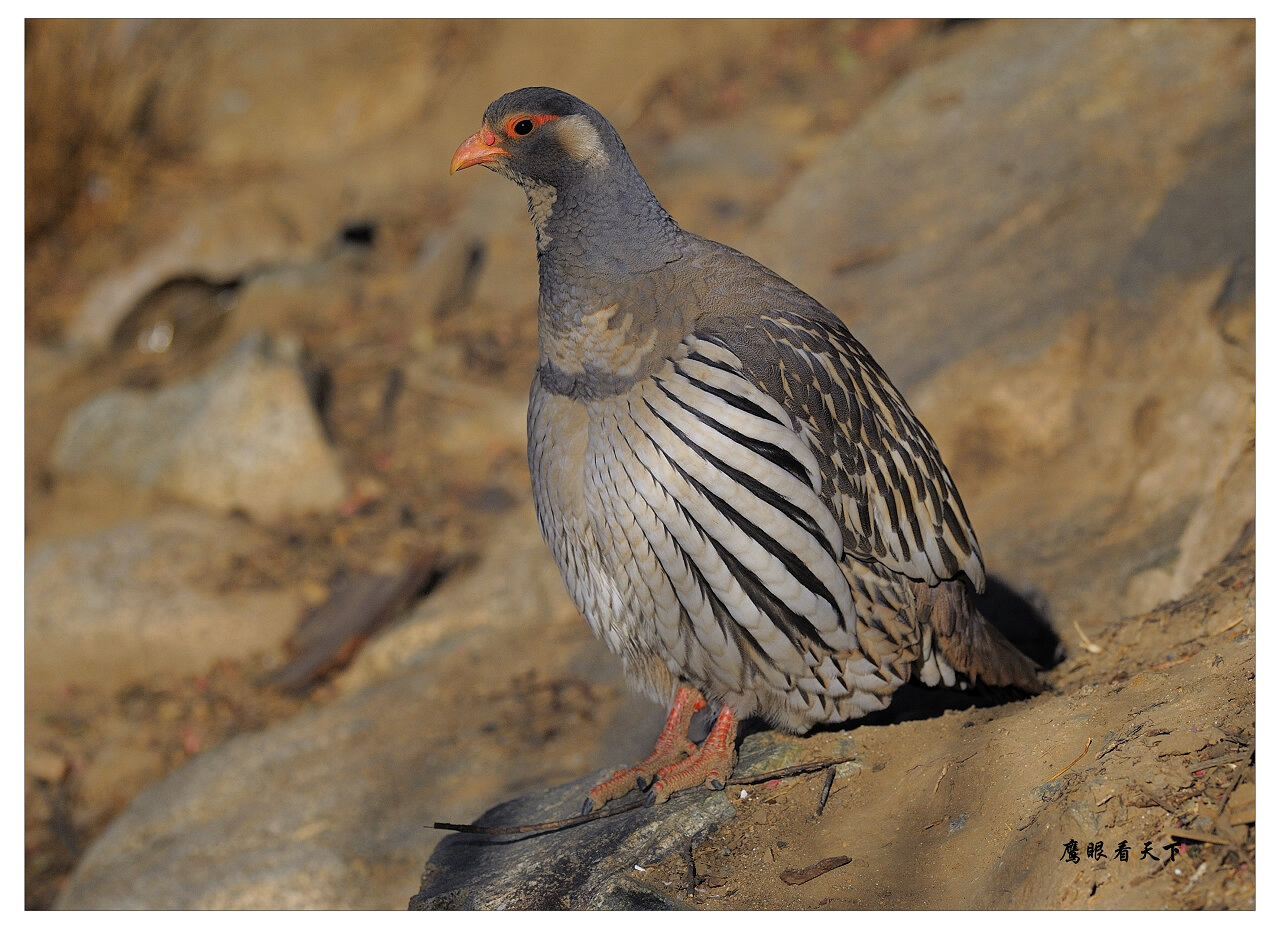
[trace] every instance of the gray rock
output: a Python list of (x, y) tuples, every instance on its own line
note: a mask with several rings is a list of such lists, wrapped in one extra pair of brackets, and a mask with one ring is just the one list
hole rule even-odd
[[(1243, 465), (1253, 441), (1252, 347), (1254, 190), (1252, 52), (1246, 36), (1227, 23), (1001, 21), (983, 25), (959, 51), (908, 73), (797, 177), (740, 247), (811, 292), (843, 317), (904, 393), (939, 445), (976, 525), (990, 571), (1016, 564), (1018, 583), (1050, 591), (1057, 618), (1089, 624), (1116, 607), (1136, 613), (1182, 593), (1222, 555), (1254, 513)], [(1153, 108), (1152, 100), (1174, 100), (1178, 106)], [(1220, 503), (1203, 508), (1204, 495), (1215, 494)]]
[(295, 592), (283, 590), (222, 591), (201, 586), (202, 577), (216, 574), (233, 557), (250, 557), (272, 541), (264, 532), (246, 524), (191, 511), (170, 510), (87, 536), (53, 540), (37, 547), (27, 558), (25, 573), (25, 667), (28, 692), (52, 692), (68, 684), (91, 684), (106, 687), (137, 681), (159, 672), (188, 673), (203, 671), (219, 658), (239, 658), (275, 650), (296, 623), (302, 603)]
[[(207, 199), (170, 208), (163, 216), (141, 215), (138, 224), (153, 228), (151, 245), (124, 264), (100, 275), (87, 287), (65, 335), (69, 345), (88, 354), (105, 349), (131, 313), (167, 284), (193, 279), (222, 284), (245, 281), (265, 267), (297, 265), (309, 258), (309, 252), (331, 233), (307, 204), (301, 197), (288, 204), (288, 228), (296, 234), (290, 235), (281, 229), (281, 218), (257, 190), (240, 190), (225, 199)], [(305, 229), (306, 241), (298, 241), (297, 229)]]
[[(450, 575), (414, 613), (390, 627), (356, 663), (338, 701), (258, 733), (240, 736), (200, 756), (140, 794), (90, 847), (60, 895), (59, 908), (76, 909), (309, 908), (403, 908), (418, 884), (423, 861), (442, 835), (428, 829), (433, 820), (468, 820), (495, 803), (546, 783), (567, 781), (645, 752), (661, 724), (662, 707), (645, 702), (619, 704), (613, 695), (622, 689), (619, 665), (594, 641), (569, 602), (541, 538), (530, 506), (524, 506), (475, 570)], [(604, 700), (571, 723), (539, 681), (567, 680)], [(605, 730), (628, 734), (610, 742)], [(383, 639), (397, 644), (388, 654)]]
[[(690, 847), (735, 813), (724, 792), (689, 790), (659, 806), (638, 809), (549, 833), (520, 836), (456, 834), (443, 840), (426, 864), (421, 891), (410, 902), (410, 908), (422, 910), (673, 909), (683, 907), (675, 896), (631, 879), (635, 867), (654, 863)], [(564, 820), (579, 814), (585, 793), (609, 771), (601, 771), (581, 781), (525, 796), (491, 809), (474, 824), (495, 828)]]
[(214, 511), (243, 510), (259, 521), (270, 522), (288, 514), (330, 510), (342, 500), (345, 489), (336, 456), (327, 443), (295, 362), (279, 359), (263, 335), (248, 335), (221, 361), (200, 377), (151, 392), (119, 389), (97, 397), (72, 412), (62, 430), (51, 458), (55, 470), (70, 474), (97, 473), (163, 492)]
[[(1252, 73), (1252, 55), (1237, 53), (1235, 30), (1163, 22), (1048, 21), (991, 23), (964, 50), (909, 73), (800, 175), (740, 247), (804, 288), (846, 319), (905, 393), (944, 363), (993, 342), (1013, 357), (1041, 346), (1073, 311), (1099, 310), (1140, 255), (1144, 264), (1187, 273), (1252, 247), (1252, 156), (1224, 152), (1220, 177), (1238, 190), (1209, 194), (1212, 211), (1185, 191), (1159, 213), (1166, 192), (1194, 167), (1193, 179), (1237, 131), (1252, 140), (1253, 97), (1239, 90)], [(1178, 99), (1178, 106), (1154, 107), (1154, 99)], [(1160, 237), (1167, 219), (1181, 224)], [(1202, 231), (1188, 236), (1188, 223)]]
[[(638, 881), (635, 872), (678, 853), (691, 860), (692, 849), (719, 826), (736, 816), (729, 792), (693, 789), (678, 793), (662, 805), (643, 807), (552, 831), (519, 835), (454, 834), (442, 841), (426, 864), (420, 892), (409, 902), (411, 910), (684, 909), (679, 891), (692, 891), (692, 886), (661, 888)], [(584, 797), (610, 771), (604, 769), (573, 783), (529, 794), (491, 809), (472, 824), (497, 829), (560, 821), (579, 816)], [(736, 774), (747, 777), (795, 764), (798, 740), (763, 731), (743, 739)], [(613, 803), (622, 807), (641, 797), (637, 791)]]

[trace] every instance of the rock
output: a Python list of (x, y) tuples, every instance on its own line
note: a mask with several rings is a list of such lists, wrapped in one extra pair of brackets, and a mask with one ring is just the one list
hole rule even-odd
[[(1193, 28), (1169, 22), (1006, 22), (987, 24), (951, 55), (907, 73), (797, 177), (739, 246), (808, 290), (841, 315), (889, 373), (938, 443), (982, 540), (988, 571), (1017, 570), (1016, 583), (1047, 591), (1063, 628), (1079, 620), (1087, 631), (1120, 600), (1121, 611), (1142, 611), (1184, 592), (1225, 553), (1254, 514), (1247, 463), (1237, 466), (1253, 443), (1253, 376), (1246, 349), (1252, 345), (1254, 192), (1252, 59), (1246, 34), (1227, 24)], [(1205, 78), (1173, 61), (1232, 62)], [(1156, 117), (1149, 103), (1167, 95), (1185, 103)]]
[[(502, 185), (484, 184), (470, 190), (464, 207), (450, 225), (448, 237), (434, 254), (424, 255), (426, 267), (440, 267), (446, 259), (452, 258), (456, 266), (471, 248), (479, 247), (478, 260), (469, 277), (469, 297), (477, 305), (501, 306), (515, 303), (514, 310), (536, 312), (538, 271), (535, 251), (529, 246), (529, 223), (526, 206), (521, 200), (518, 190), (503, 189)], [(446, 267), (441, 267), (446, 279), (459, 273)]]
[(190, 511), (168, 510), (90, 535), (46, 541), (28, 555), (25, 572), (25, 671), (29, 692), (51, 693), (69, 684), (109, 687), (144, 679), (157, 672), (188, 673), (203, 671), (219, 658), (241, 658), (278, 649), (298, 619), (300, 603), (295, 592), (279, 590), (224, 591), (201, 585), (204, 577), (218, 573), (233, 558), (248, 557), (272, 542), (267, 535), (249, 525)]
[[(76, 346), (105, 347), (118, 324), (147, 294), (176, 277), (199, 276), (220, 283), (311, 261), (351, 215), (403, 212), (405, 202), (441, 200), (445, 170), (462, 126), (473, 127), (496, 86), (516, 86), (534, 72), (595, 88), (595, 99), (624, 122), (640, 113), (651, 90), (678, 62), (695, 62), (712, 51), (749, 57), (768, 48), (769, 33), (746, 21), (690, 21), (677, 28), (661, 21), (427, 22), (308, 23), (236, 22), (42, 25), (35, 47), (48, 72), (60, 66), (32, 125), (41, 158), (32, 175), (46, 186), (29, 197), (34, 203), (54, 183), (59, 187), (56, 203), (33, 210), (33, 222), (50, 223), (90, 186), (129, 227), (128, 237), (112, 232), (49, 259), (49, 267), (74, 267), (75, 274), (53, 273), (46, 294), (70, 320), (65, 334)], [(183, 171), (204, 171), (196, 196), (189, 176), (156, 182), (111, 184), (88, 170), (115, 167), (107, 156), (85, 157), (79, 144), (87, 122), (106, 138), (93, 140), (126, 163), (150, 155), (167, 164), (181, 150)], [(309, 106), (279, 92), (301, 73), (311, 74)], [(559, 50), (572, 46), (571, 62)]]
[(721, 241), (743, 237), (746, 223), (772, 204), (794, 165), (809, 158), (817, 145), (830, 141), (814, 130), (815, 113), (801, 105), (756, 106), (729, 119), (691, 125), (665, 146), (656, 164), (650, 169), (640, 168), (650, 180), (661, 202), (684, 227)]
[(623, 702), (619, 665), (595, 640), (571, 606), (541, 537), (530, 505), (513, 510), (508, 528), (475, 569), (450, 574), (420, 606), (373, 641), (338, 682), (341, 699), (258, 733), (241, 735), (197, 757), (162, 781), (143, 791), (90, 847), (59, 898), (61, 908), (404, 908), (422, 872), (422, 861), (442, 835), (427, 828), (435, 819), (464, 820), (534, 784), (569, 781), (647, 750), (661, 725), (663, 708), (646, 701)]
[[(1232, 136), (1252, 139), (1252, 55), (1236, 53), (1239, 32), (1232, 27), (1190, 28), (1170, 22), (992, 22), (966, 48), (907, 74), (799, 176), (739, 247), (810, 292), (848, 321), (905, 393), (949, 360), (994, 343), (1007, 355), (1024, 357), (1046, 343), (1064, 319), (1080, 309), (1108, 312), (1101, 302), (1134, 263), (1133, 249), (1164, 257), (1162, 271), (1199, 272), (1208, 263), (1251, 251), (1252, 222), (1236, 210), (1157, 210), (1165, 195), (1184, 178), (1192, 179), (1233, 147)], [(1187, 221), (1214, 231), (1216, 246), (1176, 249), (1139, 245), (1161, 228), (1169, 238), (1185, 235)], [(1252, 203), (1252, 169), (1225, 170), (1241, 160), (1233, 154), (1215, 176), (1237, 191), (1219, 204)], [(1206, 76), (1181, 64), (1192, 60), (1231, 62)], [(1150, 100), (1167, 94), (1186, 104), (1155, 113)], [(1164, 226), (1164, 219), (1181, 220), (1180, 230)]]
[(49, 346), (24, 341), (24, 378), (25, 388), (28, 395), (46, 399), (67, 379), (68, 375), (75, 371), (84, 360), (75, 353)]
[[(1124, 839), (1139, 850), (1134, 834), (1166, 834), (1172, 817), (1150, 797), (1170, 798), (1189, 789), (1208, 802), (1238, 776), (1214, 763), (1196, 773), (1156, 755), (1198, 750), (1253, 716), (1252, 706), (1236, 703), (1252, 687), (1253, 553), (1244, 542), (1197, 584), (1187, 599), (1136, 620), (1112, 625), (1101, 639), (1107, 651), (1123, 649), (1136, 676), (1104, 687), (1092, 684), (1098, 668), (1079, 663), (1054, 674), (1069, 690), (1002, 706), (984, 706), (905, 721), (873, 717), (846, 731), (820, 731), (799, 737), (764, 731), (743, 738), (736, 776), (755, 781), (717, 793), (695, 788), (678, 794), (663, 806), (622, 811), (611, 817), (535, 835), (456, 834), (441, 842), (429, 859), (411, 909), (717, 908), (802, 910), (867, 908), (1025, 908), (1031, 898), (1064, 898), (1081, 907), (1097, 892), (1109, 908), (1136, 899), (1154, 906), (1187, 883), (1153, 861), (1143, 872), (1114, 861), (1113, 848)], [(570, 818), (595, 777), (504, 803), (476, 819), (480, 827), (507, 828)], [(1161, 661), (1162, 649), (1202, 637), (1232, 616), (1243, 618), (1243, 633), (1216, 646), (1219, 660)], [(1241, 821), (1252, 821), (1251, 745), (1222, 740), (1215, 753), (1241, 767)], [(1077, 840), (1081, 859), (1088, 844), (1104, 842), (1109, 863), (1069, 865), (1061, 858), (1068, 840)], [(1224, 684), (1221, 694), (1187, 732), (1188, 694)], [(1248, 908), (1250, 877), (1229, 897)], [(787, 774), (783, 768), (814, 761), (827, 769)], [(1120, 884), (1102, 887), (1104, 871)], [(1169, 620), (1195, 611), (1192, 622)], [(833, 786), (821, 800), (828, 771)]]
[[(633, 880), (634, 871), (684, 850), (735, 813), (723, 792), (688, 791), (659, 806), (639, 809), (542, 836), (498, 837), (468, 834), (453, 835), (443, 840), (427, 863), (421, 891), (410, 900), (411, 910), (683, 909), (675, 895)], [(474, 823), (481, 827), (500, 828), (567, 819), (580, 814), (583, 797), (609, 771), (600, 771), (595, 775), (565, 786), (527, 795), (492, 809)]]
[(1229, 552), (1238, 540), (1241, 520), (1245, 515), (1256, 512), (1256, 462), (1254, 449), (1251, 443), (1235, 460), (1222, 459), (1227, 471), (1191, 514), (1179, 543), (1179, 558), (1174, 566), (1167, 594), (1170, 599), (1183, 596), (1206, 571)]
[(66, 331), (67, 343), (79, 350), (92, 352), (107, 348), (122, 323), (152, 295), (171, 283), (195, 279), (218, 285), (242, 284), (263, 267), (301, 263), (332, 231), (316, 203), (305, 201), (291, 204), (284, 218), (258, 195), (241, 191), (223, 200), (203, 201), (193, 205), (184, 203), (178, 215), (148, 217), (146, 221), (157, 227), (152, 233), (154, 243), (96, 277), (87, 288)]
[[(723, 791), (693, 789), (679, 793), (662, 805), (641, 808), (541, 834), (506, 835), (454, 834), (442, 841), (426, 864), (420, 892), (409, 902), (412, 910), (678, 909), (686, 907), (683, 897), (694, 889), (692, 871), (683, 885), (667, 888), (636, 880), (637, 873), (676, 855), (692, 858), (691, 849), (717, 828), (736, 817), (737, 785)], [(500, 829), (560, 821), (578, 816), (588, 790), (611, 772), (605, 769), (566, 785), (526, 795), (489, 810), (472, 824), (478, 827)], [(762, 731), (743, 739), (736, 776), (752, 777), (795, 764), (803, 741)], [(844, 735), (823, 739), (834, 757), (852, 749)], [(638, 791), (613, 803), (621, 806), (642, 797)]]
[(214, 368), (194, 379), (150, 392), (124, 389), (106, 393), (76, 409), (69, 417), (53, 451), (54, 468), (67, 474), (104, 473), (138, 486), (155, 489), (215, 511), (242, 511), (267, 524), (285, 515), (332, 510), (346, 494), (335, 454), (327, 443), (295, 363), (276, 358), (264, 337), (248, 336)]

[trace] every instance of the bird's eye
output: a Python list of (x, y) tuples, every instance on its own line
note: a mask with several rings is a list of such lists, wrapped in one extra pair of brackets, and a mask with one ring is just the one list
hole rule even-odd
[(505, 133), (508, 138), (513, 138), (519, 136), (526, 136), (545, 123), (559, 118), (549, 114), (538, 114), (534, 115), (516, 115), (507, 120), (505, 124)]

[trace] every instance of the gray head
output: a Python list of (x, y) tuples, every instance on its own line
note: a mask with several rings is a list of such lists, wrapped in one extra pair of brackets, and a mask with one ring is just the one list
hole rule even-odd
[(635, 172), (624, 146), (613, 127), (598, 111), (570, 94), (548, 87), (528, 87), (502, 95), (486, 108), (481, 129), (462, 143), (451, 161), (450, 173), (478, 164), (504, 174), (522, 186), (545, 185), (561, 190), (604, 173), (631, 174)]
[(458, 147), (450, 164), (451, 173), (479, 164), (510, 178), (524, 189), (535, 228), (544, 294), (552, 287), (592, 286), (599, 275), (630, 273), (671, 260), (678, 229), (639, 174), (616, 131), (597, 110), (568, 93), (548, 87), (528, 87), (505, 94), (487, 107), (481, 128)]

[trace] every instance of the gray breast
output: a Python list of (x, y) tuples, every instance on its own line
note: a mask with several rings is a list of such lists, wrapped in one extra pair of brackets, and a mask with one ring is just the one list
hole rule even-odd
[(646, 689), (661, 691), (672, 679), (692, 684), (713, 699), (725, 700), (743, 715), (760, 714), (785, 727), (801, 730), (819, 721), (857, 716), (882, 706), (893, 685), (859, 648), (856, 591), (846, 574), (841, 527), (821, 497), (822, 477), (818, 460), (785, 409), (741, 374), (739, 361), (720, 344), (690, 336), (658, 372), (623, 394), (576, 403), (535, 387), (531, 413), (530, 460), (543, 528), (573, 597), (595, 631), (642, 679)]

